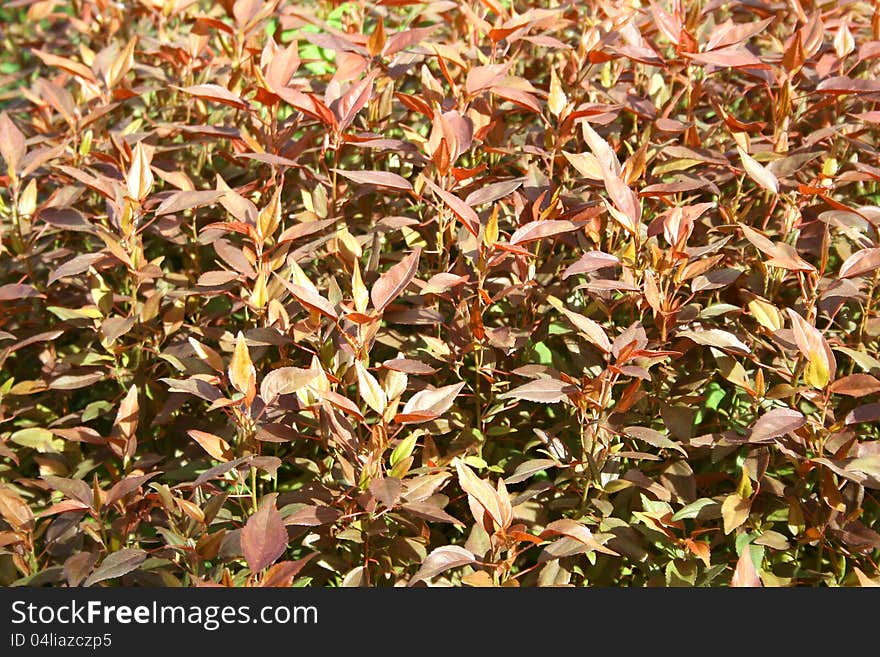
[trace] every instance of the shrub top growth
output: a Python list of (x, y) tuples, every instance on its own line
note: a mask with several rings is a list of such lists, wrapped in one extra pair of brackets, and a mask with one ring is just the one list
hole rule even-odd
[(654, 2), (462, 0), (357, 2), (86, 0), (6, 4), (0, 21), (0, 585), (448, 586), (866, 585), (879, 583), (880, 394), (880, 199), (878, 154), (880, 21), (871, 3)]

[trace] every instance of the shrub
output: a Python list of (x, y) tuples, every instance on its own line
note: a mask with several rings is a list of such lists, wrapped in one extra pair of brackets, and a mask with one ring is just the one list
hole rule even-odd
[(540, 6), (506, 0), (347, 2), (79, 2), (8, 3), (2, 11), (0, 150), (3, 160), (0, 263), (0, 583), (261, 586), (844, 585), (877, 583), (880, 387), (878, 147), (880, 23), (870, 3), (827, 4), (556, 2)]

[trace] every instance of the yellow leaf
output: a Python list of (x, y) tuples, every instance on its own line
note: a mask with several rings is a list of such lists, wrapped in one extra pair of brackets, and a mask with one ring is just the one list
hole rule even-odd
[(767, 301), (761, 298), (755, 298), (749, 302), (748, 307), (750, 312), (758, 323), (769, 330), (774, 332), (781, 329), (784, 324), (782, 316), (779, 310), (773, 305)]
[(848, 22), (843, 19), (835, 35), (833, 42), (834, 47), (839, 59), (842, 59), (855, 50), (855, 40), (848, 26)]
[(137, 40), (137, 37), (133, 37), (128, 41), (126, 45), (116, 57), (111, 65), (105, 75), (105, 81), (108, 87), (112, 89), (128, 72), (131, 68), (134, 62), (134, 51)]
[(819, 389), (824, 389), (833, 378), (836, 372), (836, 360), (827, 342), (821, 332), (809, 323), (795, 311), (791, 309), (786, 309), (791, 321), (794, 338), (799, 350), (807, 360), (807, 365), (804, 372), (804, 379), (810, 385)]
[(838, 162), (836, 158), (831, 157), (824, 160), (822, 168), (822, 175), (828, 178), (833, 178), (836, 174), (838, 170)]
[(830, 372), (824, 355), (820, 353), (816, 353), (810, 357), (804, 371), (804, 379), (806, 383), (818, 389), (824, 389), (830, 381)]
[(380, 415), (383, 413), (387, 405), (387, 398), (385, 393), (373, 375), (357, 360), (355, 364), (357, 373), (359, 390), (361, 396), (370, 408)]
[(750, 509), (751, 501), (742, 497), (738, 494), (730, 494), (724, 501), (721, 509), (724, 531), (725, 534), (729, 534), (745, 522), (748, 518)]
[(23, 216), (31, 216), (35, 213), (37, 204), (37, 191), (36, 180), (32, 178), (19, 198), (18, 205), (19, 214)]
[(551, 68), (551, 79), (548, 100), (548, 108), (554, 116), (559, 117), (566, 108), (568, 101), (567, 97), (562, 88), (561, 82), (555, 70)]
[(495, 205), (484, 230), (483, 237), (483, 243), (488, 247), (493, 246), (497, 241), (499, 236), (498, 217), (498, 205)]
[(359, 259), (363, 253), (362, 247), (355, 237), (349, 231), (345, 226), (339, 228), (336, 234), (336, 242), (337, 248), (341, 255), (350, 261)]
[(254, 366), (249, 354), (248, 348), (243, 333), (239, 332), (237, 337), (233, 355), (229, 367), (228, 373), (230, 382), (234, 388), (245, 395), (246, 399), (251, 400), (255, 393), (255, 389), (256, 375)]
[(748, 499), (752, 496), (753, 490), (751, 480), (745, 467), (742, 467), (741, 478), (737, 490), (737, 494), (744, 499)]
[(408, 377), (405, 373), (394, 370), (388, 370), (384, 380), (384, 389), (389, 400), (397, 399), (405, 392), (408, 381)]
[(285, 332), (289, 329), (290, 322), (288, 313), (282, 304), (277, 299), (273, 298), (269, 300), (268, 313), (269, 325), (276, 325), (277, 323), (279, 329)]
[(291, 270), (290, 281), (296, 285), (305, 288), (311, 292), (316, 296), (321, 296), (317, 288), (308, 277), (299, 265), (295, 261), (291, 261)]
[(201, 343), (192, 337), (189, 337), (188, 340), (199, 359), (205, 362), (211, 367), (217, 371), (222, 372), (224, 368), (222, 357), (213, 349)]
[(307, 407), (317, 403), (319, 398), (314, 392), (325, 392), (330, 390), (330, 382), (320, 362), (316, 356), (313, 356), (309, 369), (313, 372), (314, 376), (308, 385), (296, 391), (297, 397), (301, 404)]
[(260, 211), (258, 219), (258, 225), (259, 235), (264, 239), (269, 237), (274, 234), (280, 223), (281, 217), (280, 187), (276, 187), (275, 191), (268, 205)]
[(126, 177), (127, 186), (130, 197), (135, 200), (141, 200), (148, 196), (152, 189), (154, 182), (154, 178), (150, 166), (150, 159), (142, 142), (138, 142), (133, 150), (131, 166)]
[(562, 153), (571, 165), (584, 177), (594, 180), (602, 180), (602, 175), (601, 168), (595, 155), (591, 153), (570, 153), (563, 151)]
[(362, 279), (359, 265), (357, 261), (354, 264), (352, 278), (352, 287), (355, 306), (356, 310), (361, 313), (365, 313), (369, 304), (369, 292)]
[(738, 145), (737, 149), (746, 172), (758, 185), (767, 190), (777, 194), (779, 190), (777, 177), (774, 174), (759, 163), (741, 148)]
[(268, 295), (265, 272), (261, 271), (253, 288), (250, 301), (257, 308), (262, 308), (268, 303)]

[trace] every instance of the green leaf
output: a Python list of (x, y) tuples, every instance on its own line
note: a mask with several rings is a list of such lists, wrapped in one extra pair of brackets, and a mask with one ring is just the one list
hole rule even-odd
[(709, 498), (701, 498), (683, 507), (672, 516), (672, 521), (677, 521), (685, 519), (691, 519), (699, 517), (705, 520), (716, 518), (720, 516), (720, 504), (714, 500)]

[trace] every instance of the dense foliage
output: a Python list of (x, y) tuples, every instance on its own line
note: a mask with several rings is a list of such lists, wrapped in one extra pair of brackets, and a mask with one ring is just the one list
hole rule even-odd
[(425, 586), (877, 585), (880, 454), (880, 240), (880, 143), (880, 18), (870, 2), (639, 0), (530, 3), (519, 0), (384, 0), (379, 2), (15, 0), (0, 10), (0, 220), (0, 583), (31, 585)]

